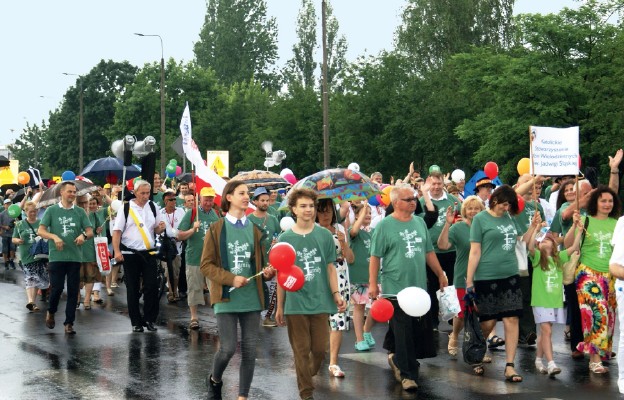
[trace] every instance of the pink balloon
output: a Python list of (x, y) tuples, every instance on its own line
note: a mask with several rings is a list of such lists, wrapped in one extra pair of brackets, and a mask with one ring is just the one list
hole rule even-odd
[(176, 166), (175, 175), (175, 176), (179, 176), (182, 172), (182, 168), (180, 166)]
[(286, 174), (283, 178), (291, 184), (293, 184), (293, 185), (298, 182), (297, 181), (296, 177), (292, 174)]

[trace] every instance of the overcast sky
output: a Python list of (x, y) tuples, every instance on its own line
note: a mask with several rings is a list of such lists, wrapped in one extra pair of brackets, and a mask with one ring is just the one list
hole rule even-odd
[[(0, 122), (0, 144), (10, 144), (20, 135), (27, 122), (40, 124), (42, 120), (47, 120), (49, 111), (57, 107), (67, 89), (75, 83), (76, 78), (62, 73), (87, 74), (101, 59), (119, 61), (127, 60), (138, 67), (159, 60), (161, 53), (159, 38), (139, 37), (132, 33), (158, 34), (163, 38), (165, 59), (188, 60), (193, 58), (193, 44), (197, 39), (202, 26), (206, 8), (205, 0), (119, 0), (97, 1), (73, 0), (18, 0), (0, 2), (0, 47), (3, 61), (0, 72), (1, 107)], [(333, 0), (334, 13), (340, 22), (340, 32), (347, 37), (349, 49), (347, 56), (350, 61), (363, 54), (377, 54), (380, 50), (392, 48), (394, 31), (400, 22), (400, 11), (406, 0)], [(267, 0), (269, 15), (277, 18), (279, 33), (279, 65), (283, 65), (292, 55), (292, 46), (296, 40), (295, 22), (300, 4), (300, 0)], [(544, 13), (557, 12), (565, 6), (576, 7), (575, 0), (516, 0), (515, 13)]]

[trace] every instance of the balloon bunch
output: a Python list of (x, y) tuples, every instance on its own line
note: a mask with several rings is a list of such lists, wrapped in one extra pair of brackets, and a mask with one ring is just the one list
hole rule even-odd
[(277, 282), (284, 290), (293, 292), (301, 289), (305, 282), (305, 277), (301, 268), (295, 265), (296, 257), (295, 249), (288, 243), (281, 242), (274, 245), (269, 252), (269, 264), (278, 271)]
[(391, 202), (390, 199), (390, 193), (394, 186), (386, 184), (381, 184), (381, 194), (376, 195), (368, 199), (368, 203), (372, 206), (377, 206), (381, 205), (385, 207), (389, 206)]
[(171, 159), (165, 169), (166, 175), (167, 178), (172, 179), (177, 176), (179, 176), (182, 172), (182, 171), (181, 167), (177, 165), (177, 160), (173, 159)]
[(297, 183), (297, 179), (291, 169), (285, 168), (280, 172), (280, 176), (290, 183), (291, 185), (295, 185), (293, 184)]
[[(424, 315), (430, 310), (431, 304), (431, 299), (427, 292), (423, 289), (418, 287), (407, 287), (400, 291), (396, 296), (399, 307), (408, 315), (414, 317), (420, 317)], [(374, 301), (371, 307), (370, 312), (371, 316), (378, 322), (386, 322), (390, 320), (394, 313), (394, 308), (391, 302), (383, 297)]]

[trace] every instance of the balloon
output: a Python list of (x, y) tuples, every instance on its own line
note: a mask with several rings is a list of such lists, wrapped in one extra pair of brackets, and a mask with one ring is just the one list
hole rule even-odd
[(303, 286), (305, 282), (305, 277), (303, 272), (301, 268), (293, 264), (288, 271), (278, 271), (277, 281), (282, 288), (287, 291), (294, 292), (300, 290)]
[(455, 169), (452, 173), (451, 176), (451, 180), (456, 183), (461, 182), (459, 181), (465, 180), (465, 172), (459, 169)]
[(171, 165), (177, 166), (177, 160), (175, 159), (171, 159), (168, 164)]
[(127, 180), (126, 185), (127, 189), (130, 191), (134, 190), (134, 180), (130, 179), (131, 180)]
[(269, 262), (276, 270), (281, 271), (289, 268), (295, 263), (296, 257), (296, 253), (294, 247), (288, 243), (281, 242), (274, 245), (269, 252)]
[(523, 158), (521, 159), (520, 159), (517, 165), (517, 171), (519, 175), (529, 174), (530, 172), (530, 159), (528, 158)]
[(280, 172), (280, 176), (282, 177), (286, 177), (284, 176), (288, 174), (292, 174), (294, 175), (293, 171), (287, 168), (285, 168)]
[(176, 166), (175, 169), (175, 176), (179, 176), (182, 172), (182, 168), (180, 166)]
[(368, 203), (372, 206), (379, 206), (380, 204), (380, 196), (378, 195), (376, 195), (368, 199)]
[(523, 197), (519, 195), (517, 195), (518, 203), (518, 213), (520, 213), (524, 210), (525, 206), (525, 201)]
[(431, 306), (431, 299), (428, 293), (424, 289), (417, 287), (407, 287), (399, 292), (397, 295), (397, 299), (400, 307), (405, 313), (413, 317), (419, 317), (425, 315), (429, 310)]
[(20, 216), (21, 214), (21, 209), (19, 205), (17, 204), (13, 204), (9, 206), (7, 211), (8, 215), (12, 218), (16, 218)]
[(21, 185), (25, 185), (29, 183), (30, 179), (30, 175), (26, 172), (19, 172), (18, 176), (17, 177), (18, 183)]
[(63, 172), (61, 176), (61, 179), (62, 181), (75, 180), (76, 176), (77, 175), (73, 172), (68, 170), (64, 172)]
[(175, 177), (176, 167), (177, 166), (170, 164), (168, 164), (165, 169), (165, 170), (167, 174), (168, 175), (173, 173)]
[(387, 299), (381, 298), (373, 302), (370, 310), (370, 314), (375, 321), (383, 323), (388, 322), (392, 317), (394, 313), (394, 308), (391, 302)]
[(166, 174), (167, 178), (172, 179), (175, 177), (175, 172), (166, 172)]
[(286, 231), (292, 228), (295, 224), (295, 222), (293, 218), (288, 216), (284, 217), (280, 220), (280, 228), (283, 230), (281, 231)]
[(111, 202), (110, 206), (113, 212), (118, 212), (118, 211), (121, 207), (122, 206), (122, 202), (120, 200), (116, 199)]
[(347, 168), (350, 170), (356, 171), (359, 172), (360, 170), (360, 166), (356, 163), (350, 163)]
[(118, 177), (114, 174), (113, 173), (109, 173), (106, 177), (106, 183), (113, 184), (114, 184), (118, 181)]
[(496, 163), (491, 161), (490, 161), (486, 163), (484, 167), (484, 171), (487, 177), (491, 180), (495, 179), (498, 175), (498, 167)]
[(441, 172), (441, 168), (437, 165), (434, 164), (429, 167), (429, 174), (431, 174), (433, 172)]
[(297, 181), (296, 177), (291, 173), (283, 176), (284, 179), (289, 182), (289, 183), (294, 185)]
[(393, 188), (393, 186), (387, 186), (382, 190), (382, 194), (380, 196), (380, 203), (387, 207), (391, 202), (390, 197), (390, 193)]

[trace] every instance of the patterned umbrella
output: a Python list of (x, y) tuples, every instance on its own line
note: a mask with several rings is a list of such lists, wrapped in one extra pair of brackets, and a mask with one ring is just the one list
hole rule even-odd
[(288, 187), (292, 185), (278, 174), (269, 171), (255, 170), (251, 171), (242, 172), (230, 179), (244, 181), (247, 186), (252, 190), (258, 187), (263, 187), (269, 190), (274, 190)]
[(321, 171), (300, 180), (294, 185), (292, 189), (303, 188), (311, 189), (318, 193), (320, 199), (327, 198), (331, 198), (336, 203), (347, 201), (365, 200), (373, 196), (381, 193), (376, 185), (365, 175), (357, 171), (346, 169), (338, 168)]
[[(46, 190), (41, 196), (37, 205), (37, 208), (46, 207), (60, 202), (61, 198), (60, 190), (61, 186), (60, 184), (57, 184), (52, 187)], [(73, 180), (68, 182), (73, 182), (76, 186), (77, 196), (82, 196), (86, 194), (91, 193), (98, 190), (98, 186), (88, 182), (81, 180)]]

